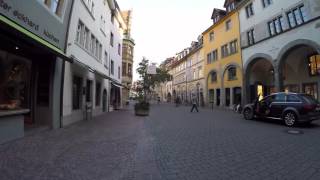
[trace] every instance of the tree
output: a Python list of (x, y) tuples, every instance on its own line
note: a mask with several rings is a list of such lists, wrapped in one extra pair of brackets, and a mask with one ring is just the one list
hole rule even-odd
[[(172, 79), (171, 75), (167, 73), (169, 72), (168, 71), (162, 67), (158, 67), (156, 70), (156, 74), (152, 75), (151, 74), (147, 74), (147, 69), (149, 65), (149, 60), (147, 60), (144, 56), (142, 60), (139, 64), (139, 68), (138, 66), (137, 71), (139, 73), (141, 80), (142, 78), (141, 83), (143, 88), (143, 92), (141, 92), (141, 94), (143, 93), (144, 97), (144, 101), (146, 101), (146, 94), (150, 93), (152, 88), (154, 88), (156, 84), (159, 84)], [(138, 93), (140, 94), (139, 91)]]

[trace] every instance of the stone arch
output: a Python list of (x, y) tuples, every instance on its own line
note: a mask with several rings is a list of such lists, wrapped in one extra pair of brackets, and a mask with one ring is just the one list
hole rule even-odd
[(243, 69), (245, 73), (246, 74), (247, 74), (248, 68), (248, 67), (254, 64), (257, 60), (261, 59), (265, 59), (269, 61), (270, 61), (270, 62), (274, 67), (274, 62), (272, 57), (270, 55), (262, 53), (258, 53), (256, 54), (255, 54), (249, 58), (248, 59), (244, 64)]
[(279, 67), (281, 66), (281, 63), (283, 63), (283, 59), (289, 54), (292, 49), (302, 46), (307, 46), (312, 48), (320, 54), (320, 45), (317, 43), (311, 40), (303, 39), (298, 39), (289, 43), (282, 48), (278, 54), (277, 60), (278, 59), (276, 66)]
[(225, 72), (232, 67), (235, 67), (240, 69), (241, 71), (241, 66), (237, 63), (233, 63), (235, 62), (231, 63), (230, 63), (226, 65), (222, 72), (220, 76), (221, 80), (221, 82), (222, 86), (220, 87), (224, 87), (224, 83), (223, 83)]
[(320, 81), (319, 76), (310, 76), (309, 67), (309, 57), (316, 54), (320, 54), (320, 44), (315, 42), (311, 40), (303, 39), (297, 39), (285, 45), (279, 52), (277, 59), (279, 60), (276, 65), (279, 70), (279, 78), (280, 76), (279, 86), (281, 91), (299, 92), (308, 93), (316, 98), (320, 99), (319, 95), (320, 93), (319, 84), (320, 86)]
[[(273, 76), (275, 79), (275, 75), (278, 71), (278, 69), (276, 69), (275, 63), (273, 59), (270, 55), (262, 53), (257, 53), (252, 56), (244, 63), (243, 70), (243, 80), (242, 97), (243, 101), (245, 104), (251, 102), (253, 98), (253, 96), (256, 96), (252, 89), (253, 83), (252, 85), (251, 78), (252, 78), (251, 75), (254, 67), (259, 63), (265, 62), (266, 63), (272, 68), (274, 72)], [(260, 79), (261, 81), (261, 77), (256, 79)], [(276, 86), (276, 83), (273, 85)]]

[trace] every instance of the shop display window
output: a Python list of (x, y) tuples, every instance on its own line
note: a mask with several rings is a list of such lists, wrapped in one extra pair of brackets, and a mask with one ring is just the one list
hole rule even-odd
[(26, 109), (30, 107), (30, 86), (31, 66), (31, 62), (23, 58), (18, 57), (2, 51), (0, 51), (0, 110), (11, 110)]
[(320, 75), (320, 55), (314, 55), (310, 57), (309, 60), (309, 65), (308, 63), (309, 68), (309, 72), (311, 76), (313, 76)]
[(317, 83), (308, 83), (310, 84), (305, 84), (303, 85), (304, 89), (304, 93), (311, 95), (316, 99), (318, 99), (318, 92), (317, 94), (318, 90), (318, 86)]

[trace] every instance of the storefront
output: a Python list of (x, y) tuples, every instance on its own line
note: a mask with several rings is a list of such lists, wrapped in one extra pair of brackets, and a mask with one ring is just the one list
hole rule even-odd
[[(64, 50), (66, 32), (68, 13), (58, 14), (61, 19), (63, 15), (65, 21), (58, 21), (54, 14), (49, 13), (51, 4), (42, 4), (43, 2), (33, 1), (31, 2), (14, 0), (8, 1), (2, 0), (0, 8), (0, 109), (0, 144), (12, 140), (22, 137), (26, 134), (34, 132), (33, 130), (39, 128), (51, 129), (60, 127), (61, 97), (62, 81), (63, 73), (62, 69), (65, 60), (69, 60), (63, 52)], [(61, 3), (54, 12), (57, 13), (62, 9), (69, 10), (71, 3)], [(54, 29), (50, 27), (61, 27)], [(33, 12), (36, 8), (38, 12)]]
[(109, 83), (111, 84), (110, 97), (110, 106), (111, 110), (117, 110), (121, 108), (121, 84), (114, 82)]

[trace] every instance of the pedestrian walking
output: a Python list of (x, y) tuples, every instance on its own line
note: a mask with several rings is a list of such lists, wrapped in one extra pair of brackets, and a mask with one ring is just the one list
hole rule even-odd
[(196, 99), (193, 95), (192, 100), (192, 107), (190, 112), (193, 112), (194, 108), (198, 113), (199, 111), (197, 105)]

